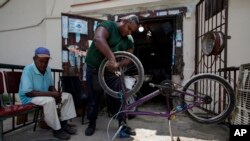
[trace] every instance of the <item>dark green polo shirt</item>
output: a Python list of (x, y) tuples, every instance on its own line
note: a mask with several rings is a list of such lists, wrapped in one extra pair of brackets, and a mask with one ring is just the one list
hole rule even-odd
[[(121, 51), (126, 51), (129, 49), (134, 48), (133, 42), (132, 42), (131, 38), (127, 37), (128, 36), (124, 37), (119, 33), (119, 30), (117, 26), (117, 23), (112, 21), (105, 21), (101, 23), (96, 27), (104, 26), (102, 27), (106, 28), (109, 33), (109, 37), (107, 40), (108, 43), (112, 51), (112, 52)], [(87, 53), (86, 60), (85, 60), (88, 66), (98, 69), (104, 57), (95, 46), (94, 42), (93, 41)]]

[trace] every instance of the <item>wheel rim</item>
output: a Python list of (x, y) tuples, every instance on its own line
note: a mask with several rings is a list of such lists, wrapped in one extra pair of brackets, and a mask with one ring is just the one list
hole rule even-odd
[[(116, 53), (115, 55), (117, 63), (118, 62), (120, 62), (126, 59), (130, 60), (130, 62), (127, 66), (119, 67), (118, 71), (120, 75), (116, 75), (114, 72), (110, 72), (107, 68), (107, 60), (104, 60), (101, 70), (99, 72), (99, 80), (102, 87), (108, 94), (116, 98), (121, 98), (122, 96), (125, 98), (129, 97), (133, 95), (139, 90), (142, 85), (143, 82), (144, 72), (143, 68), (141, 64), (136, 57), (131, 54), (125, 53), (127, 54), (120, 53)], [(123, 96), (125, 92), (126, 96)]]
[[(188, 88), (186, 88), (185, 92), (191, 93), (197, 96), (203, 96), (204, 98), (203, 104), (201, 104), (198, 106), (187, 110), (188, 114), (190, 114), (192, 117), (201, 122), (207, 122), (218, 121), (220, 117), (221, 118), (224, 118), (225, 113), (230, 109), (229, 104), (231, 100), (229, 91), (225, 86), (225, 85), (220, 82), (219, 81), (214, 79), (205, 78), (203, 79), (198, 79), (190, 84), (189, 84)], [(189, 105), (195, 103), (202, 102), (197, 98), (189, 96), (185, 96), (184, 98), (184, 102)], [(209, 97), (209, 102), (205, 100), (208, 100)]]

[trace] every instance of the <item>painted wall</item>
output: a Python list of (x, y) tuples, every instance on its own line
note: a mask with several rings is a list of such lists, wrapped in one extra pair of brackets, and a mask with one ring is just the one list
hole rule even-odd
[(45, 37), (45, 24), (43, 23), (39, 24), (45, 15), (45, 2), (38, 0), (25, 0), (25, 2), (17, 0), (9, 1), (5, 6), (0, 9), (0, 20), (1, 18), (0, 25), (0, 63), (17, 64), (23, 65), (32, 62), (32, 57), (35, 47), (45, 45), (46, 42)]
[(19, 65), (24, 65), (29, 64), (33, 62), (32, 57), (33, 57), (35, 48), (40, 46), (44, 46), (50, 49), (52, 58), (49, 65), (53, 68), (61, 68), (61, 50), (61, 23), (60, 19), (61, 15), (61, 12), (68, 12), (70, 7), (70, 2), (66, 0), (59, 0), (61, 1), (51, 0), (42, 1), (40, 0), (23, 0), (21, 1), (17, 0), (13, 0), (8, 3), (2, 8), (0, 8), (0, 63), (12, 64)]
[(248, 0), (230, 0), (229, 3), (229, 22), (228, 33), (231, 37), (232, 38), (228, 40), (228, 66), (238, 66), (241, 64), (250, 63), (250, 26), (249, 28), (250, 22), (250, 7), (249, 9), (250, 1)]
[(185, 17), (183, 20), (183, 51), (184, 69), (184, 73), (183, 71), (184, 78), (183, 82), (186, 82), (192, 75), (194, 71), (195, 53), (195, 7), (189, 7), (188, 12), (191, 14), (190, 17)]
[[(60, 17), (62, 12), (66, 13), (72, 10), (70, 6), (72, 1), (66, 0), (48, 0), (44, 1), (38, 0), (12, 0), (0, 9), (0, 63), (4, 63), (22, 65), (31, 64), (34, 51), (35, 48), (39, 46), (47, 46), (51, 51), (52, 59), (50, 62), (50, 66), (54, 68), (61, 68), (61, 24)], [(250, 30), (247, 25), (250, 25), (250, 17), (249, 19), (250, 8), (249, 10), (250, 0), (229, 0), (229, 35), (233, 36), (228, 42), (228, 66), (236, 66), (241, 64), (250, 62), (250, 54), (249, 56), (250, 49), (248, 46), (250, 43), (249, 36)], [(191, 18), (184, 18), (183, 32), (184, 46), (184, 60), (185, 64), (184, 69), (184, 78), (188, 79), (193, 72), (194, 68), (195, 26), (195, 18), (194, 7), (188, 8), (191, 13)], [(28, 27), (24, 29), (19, 29), (23, 27)]]

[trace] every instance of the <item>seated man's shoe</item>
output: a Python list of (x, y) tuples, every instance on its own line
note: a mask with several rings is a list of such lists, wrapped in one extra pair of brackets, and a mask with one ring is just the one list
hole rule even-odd
[(66, 125), (61, 128), (67, 133), (72, 135), (77, 133), (77, 130), (75, 128), (68, 126), (70, 125)]
[(85, 133), (86, 136), (90, 136), (94, 134), (96, 128), (96, 124), (88, 124), (90, 125), (86, 128)]
[(69, 140), (70, 139), (70, 135), (65, 132), (63, 132), (65, 131), (61, 129), (59, 130), (53, 130), (53, 136), (61, 140)]
[(121, 130), (122, 131), (127, 134), (130, 135), (136, 135), (136, 132), (131, 129), (131, 128), (127, 126), (123, 126)]

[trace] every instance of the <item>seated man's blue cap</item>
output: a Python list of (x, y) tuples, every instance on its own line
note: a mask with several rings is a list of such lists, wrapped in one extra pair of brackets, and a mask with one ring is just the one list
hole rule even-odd
[(50, 58), (50, 53), (48, 49), (44, 47), (38, 47), (35, 51), (35, 55), (39, 57), (46, 57)]

